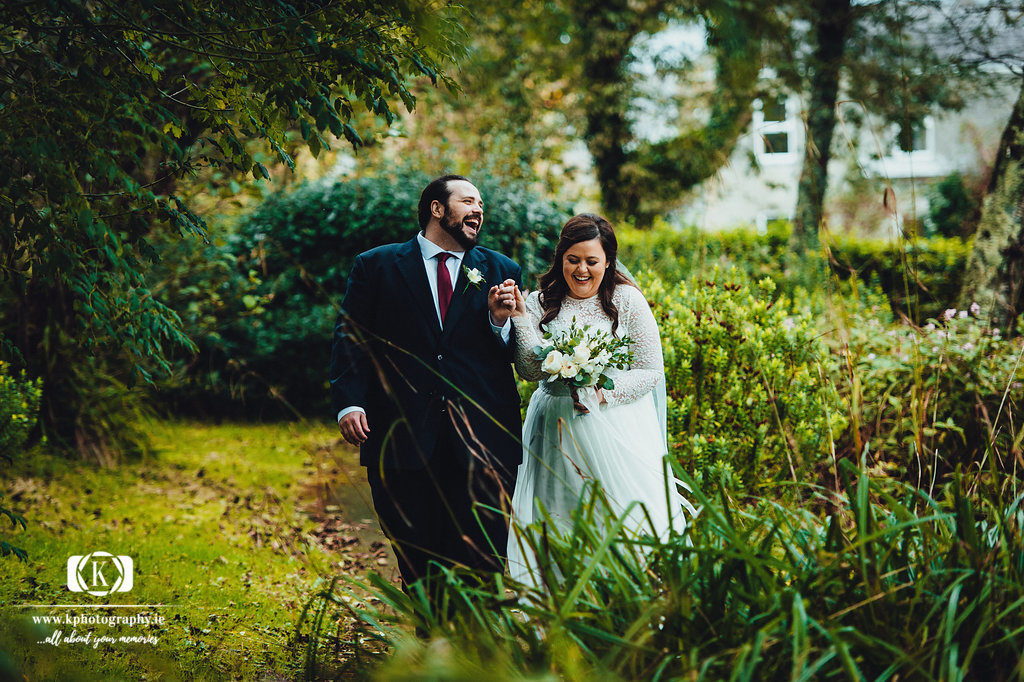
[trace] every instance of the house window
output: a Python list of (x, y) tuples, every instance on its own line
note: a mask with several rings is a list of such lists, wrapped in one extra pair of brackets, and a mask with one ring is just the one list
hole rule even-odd
[(923, 151), (927, 151), (927, 137), (924, 119), (905, 122), (899, 126), (896, 137), (896, 145), (901, 152), (908, 153)]
[(789, 152), (789, 133), (780, 132), (778, 133), (768, 133), (764, 134), (764, 150), (766, 154), (781, 154)]
[(762, 100), (762, 115), (764, 123), (780, 123), (786, 121), (786, 103), (784, 99), (780, 97), (772, 97)]
[(878, 175), (890, 178), (903, 178), (916, 177), (921, 178), (945, 176), (950, 171), (949, 162), (938, 153), (934, 118), (929, 116), (917, 119), (910, 119), (883, 129), (883, 134), (879, 136), (889, 148), (883, 150), (884, 156), (865, 159), (864, 165)]
[(802, 130), (797, 113), (800, 108), (796, 99), (788, 97), (766, 97), (755, 101), (753, 117), (753, 138), (755, 155), (760, 163), (767, 165), (789, 164), (799, 161), (797, 146), (797, 136)]

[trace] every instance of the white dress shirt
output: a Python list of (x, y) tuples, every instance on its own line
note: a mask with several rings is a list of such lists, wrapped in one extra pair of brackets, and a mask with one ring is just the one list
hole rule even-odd
[[(417, 237), (435, 310), (439, 324), (442, 324), (438, 297), (437, 278), (437, 255), (445, 250), (427, 239), (423, 233), (418, 233)], [(445, 264), (449, 271), (453, 292), (457, 285), (465, 252), (447, 251), (451, 256), (446, 260)], [(491, 324), (492, 330), (504, 343), (508, 343), (511, 331), (511, 323), (509, 317), (501, 327)], [(339, 422), (345, 415), (355, 411), (366, 412), (361, 406), (351, 406), (341, 410), (336, 418)], [(488, 310), (488, 320), (490, 323), (490, 314)]]

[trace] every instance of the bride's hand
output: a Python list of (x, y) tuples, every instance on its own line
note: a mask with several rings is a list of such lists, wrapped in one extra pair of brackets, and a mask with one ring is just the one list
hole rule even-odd
[(603, 392), (602, 388), (598, 387), (595, 387), (595, 391), (597, 398), (598, 404), (607, 404), (607, 399)]
[(525, 316), (527, 313), (525, 301), (525, 296), (518, 286), (514, 286), (513, 289), (515, 308), (509, 315), (514, 318)]

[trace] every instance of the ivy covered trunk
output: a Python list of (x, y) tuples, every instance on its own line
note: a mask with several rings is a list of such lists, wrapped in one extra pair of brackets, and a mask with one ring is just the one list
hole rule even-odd
[(1001, 139), (991, 178), (983, 203), (981, 217), (967, 265), (960, 297), (960, 306), (965, 309), (975, 302), (980, 306), (982, 315), (988, 318), (993, 326), (1012, 333), (1016, 319), (1024, 309), (1024, 80), (1022, 80), (1020, 93)]
[(681, 11), (673, 3), (662, 0), (614, 0), (595, 8), (594, 3), (578, 1), (573, 8), (580, 26), (573, 59), (579, 59), (582, 97), (581, 105), (585, 119), (584, 135), (601, 190), (603, 208), (613, 220), (632, 219), (640, 227), (649, 226), (654, 217), (677, 205), (686, 192), (710, 177), (727, 162), (751, 115), (751, 103), (756, 95), (767, 3), (755, 2), (736, 8), (710, 0), (700, 0), (688, 11), (704, 17), (708, 46), (715, 60), (715, 88), (707, 121), (683, 127), (673, 136), (655, 142), (638, 137), (630, 121), (637, 94), (631, 49), (634, 39), (642, 33), (655, 34), (664, 27), (668, 11)]
[(846, 44), (853, 21), (851, 10), (851, 0), (815, 0), (817, 23), (815, 30), (814, 52), (809, 71), (810, 100), (806, 122), (806, 140), (803, 164), (799, 181), (792, 237), (793, 251), (814, 247), (818, 244), (818, 229), (822, 220), (824, 200), (827, 184), (827, 168), (830, 157), (830, 149), (836, 121), (836, 105), (840, 81), (840, 72)]

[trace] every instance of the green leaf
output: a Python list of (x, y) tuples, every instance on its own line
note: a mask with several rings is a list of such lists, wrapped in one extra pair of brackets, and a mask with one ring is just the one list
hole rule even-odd
[(344, 136), (353, 146), (359, 146), (363, 144), (363, 142), (354, 127), (347, 123), (343, 124)]

